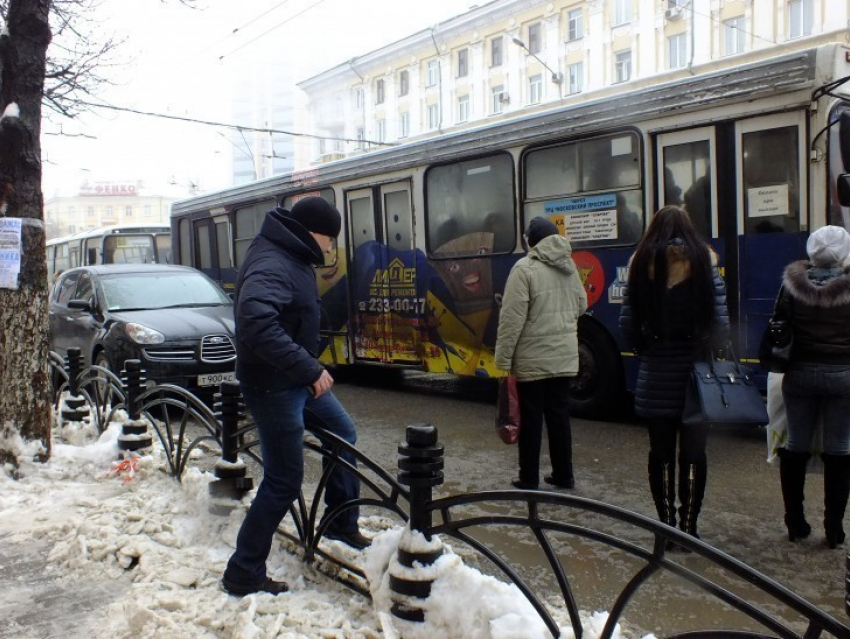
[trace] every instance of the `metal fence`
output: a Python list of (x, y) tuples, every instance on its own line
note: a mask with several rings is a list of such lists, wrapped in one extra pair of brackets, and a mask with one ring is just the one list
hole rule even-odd
[[(290, 511), (291, 525), (285, 520), (278, 533), (321, 571), (368, 597), (368, 583), (362, 569), (320, 545), (329, 523), (348, 507), (367, 507), (401, 521), (435, 544), (428, 549), (399, 547), (397, 557), (401, 566), (432, 565), (443, 553), (440, 538), (451, 538), (498, 570), (505, 581), (513, 583), (529, 601), (554, 637), (560, 636), (551, 597), (544, 597), (514, 564), (509, 552), (499, 550), (469, 531), (495, 529), (533, 538), (559, 594), (557, 608), (567, 613), (575, 638), (583, 637), (576, 592), (580, 585), (564, 566), (557, 549), (583, 543), (599, 544), (634, 560), (637, 567), (618, 591), (600, 637), (609, 638), (638, 594), (659, 574), (674, 575), (749, 620), (747, 627), (680, 631), (665, 636), (696, 638), (723, 637), (850, 637), (850, 628), (780, 584), (734, 558), (692, 536), (643, 515), (586, 498), (552, 492), (507, 490), (460, 494), (434, 498), (432, 491), (443, 483), (443, 447), (438, 441), (436, 429), (429, 425), (407, 426), (405, 442), (400, 443), (397, 477), (340, 438), (314, 425), (308, 425), (304, 445), (314, 459), (322, 462), (322, 470), (308, 500), (303, 492)], [(222, 383), (213, 410), (181, 387), (150, 384), (134, 360), (128, 361), (120, 377), (101, 367), (82, 367), (77, 353), (71, 352), (66, 360), (51, 352), (57, 407), (74, 419), (86, 414), (101, 432), (119, 410), (128, 411), (124, 428), (148, 424), (164, 449), (171, 474), (179, 481), (195, 449), (203, 444), (222, 453), (210, 489), (214, 495), (242, 498), (254, 485), (239, 457), (244, 455), (262, 466), (255, 426), (246, 418), (236, 383)], [(424, 603), (430, 593), (431, 582), (390, 573), (393, 604), (391, 611), (400, 625), (424, 621)], [(322, 520), (319, 512), (329, 475), (338, 466), (360, 478), (361, 498), (340, 506)], [(151, 444), (140, 431), (129, 431), (123, 443), (131, 450)], [(344, 461), (341, 452), (348, 452), (357, 465)]]

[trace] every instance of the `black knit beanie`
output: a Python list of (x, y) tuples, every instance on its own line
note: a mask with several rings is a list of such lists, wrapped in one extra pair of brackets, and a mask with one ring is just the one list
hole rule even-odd
[(555, 224), (548, 219), (543, 217), (537, 217), (532, 219), (527, 228), (526, 235), (529, 247), (533, 247), (546, 237), (558, 234), (558, 230)]
[(341, 229), (341, 216), (338, 210), (331, 204), (321, 197), (312, 196), (297, 201), (292, 207), (289, 216), (303, 226), (308, 231), (334, 238), (338, 236)]

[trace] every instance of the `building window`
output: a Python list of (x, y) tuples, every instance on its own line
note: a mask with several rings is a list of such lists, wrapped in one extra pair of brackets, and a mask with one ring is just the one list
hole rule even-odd
[(145, 218), (146, 217), (151, 217), (153, 214), (152, 206), (150, 205), (145, 205), (143, 209)]
[(631, 20), (631, 0), (614, 0), (614, 26), (617, 26), (629, 23)]
[(410, 134), (410, 116), (409, 112), (404, 112), (400, 114), (400, 125), (399, 138), (407, 138)]
[(440, 125), (439, 118), (439, 108), (438, 104), (432, 104), (427, 106), (427, 126), (429, 130), (437, 129)]
[(404, 70), (399, 73), (399, 96), (406, 96), (409, 92), (409, 72), (406, 70)]
[(583, 37), (583, 9), (575, 9), (568, 12), (567, 16), (568, 22), (568, 40), (571, 41), (577, 40)]
[(686, 34), (682, 33), (668, 38), (668, 68), (675, 69), (684, 67), (687, 63), (687, 43)]
[(375, 104), (382, 104), (385, 98), (384, 87), (384, 79), (380, 79), (376, 81), (376, 93)]
[(528, 88), (529, 104), (536, 104), (540, 103), (542, 99), (543, 86), (542, 75), (540, 74), (529, 77)]
[(73, 219), (75, 216), (75, 207), (73, 206), (69, 206), (67, 212), (67, 217)]
[(104, 216), (104, 220), (113, 220), (114, 218), (113, 207), (111, 206), (106, 206)]
[(540, 22), (532, 24), (528, 26), (528, 49), (531, 53), (536, 54), (542, 52), (542, 26)]
[(125, 209), (125, 217), (132, 217), (133, 211), (132, 206), (126, 206)]
[(356, 132), (357, 143), (356, 144), (356, 149), (363, 149), (365, 144), (365, 133), (363, 127), (357, 127)]
[(627, 82), (631, 76), (631, 50), (626, 50), (615, 53), (615, 83)]
[(354, 95), (355, 109), (359, 111), (363, 111), (365, 99), (364, 98), (365, 94), (363, 88), (359, 88), (355, 90)]
[(491, 67), (501, 66), (503, 62), (503, 40), (501, 36), (491, 39)]
[(468, 49), (462, 49), (457, 52), (457, 77), (466, 77), (468, 74)]
[(90, 206), (88, 207), (87, 208), (87, 217), (91, 218), (95, 217), (95, 208), (91, 206)]
[(504, 85), (493, 86), (491, 90), (491, 95), (492, 99), (491, 104), (491, 112), (494, 114), (499, 114), (503, 112), (504, 106), (508, 101), (508, 96), (504, 90)]
[(583, 61), (568, 65), (568, 89), (570, 94), (579, 93), (583, 90)]
[(731, 55), (743, 52), (745, 44), (744, 37), (744, 28), (745, 20), (743, 16), (730, 19), (724, 22), (723, 35), (724, 33), (724, 55)]
[(384, 142), (386, 139), (386, 119), (381, 119), (376, 122), (376, 142)]
[(431, 87), (437, 85), (439, 81), (439, 60), (430, 60), (427, 65), (427, 86)]
[(469, 95), (464, 95), (457, 98), (457, 123), (464, 123), (469, 120), (470, 106), (470, 100)]
[(789, 26), (789, 37), (793, 38), (811, 35), (813, 23), (813, 4), (812, 0), (791, 0), (788, 4)]

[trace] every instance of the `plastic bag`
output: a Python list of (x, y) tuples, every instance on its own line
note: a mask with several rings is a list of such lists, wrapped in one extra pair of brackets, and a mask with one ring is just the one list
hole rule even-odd
[[(770, 372), (767, 379), (767, 409), (769, 421), (766, 427), (767, 443), (767, 462), (779, 466), (778, 449), (783, 447), (787, 441), (787, 419), (782, 390), (782, 384), (785, 374)], [(823, 438), (822, 421), (821, 419), (814, 434), (811, 452), (812, 456), (809, 461), (808, 471), (818, 471), (822, 469), (822, 462), (819, 456), (823, 449), (822, 442)]]
[(499, 379), (497, 406), (495, 424), (500, 439), (507, 444), (514, 444), (518, 442), (520, 427), (520, 410), (516, 377), (508, 376)]

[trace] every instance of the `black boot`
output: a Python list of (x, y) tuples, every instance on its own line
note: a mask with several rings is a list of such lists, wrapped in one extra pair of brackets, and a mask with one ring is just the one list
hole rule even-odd
[(699, 539), (697, 532), (697, 522), (704, 496), (707, 476), (707, 466), (705, 462), (683, 464), (680, 459), (679, 482), (679, 497), (681, 504), (679, 509), (680, 529), (690, 535)]
[(656, 459), (650, 454), (648, 462), (648, 471), (650, 488), (660, 521), (675, 528), (676, 520), (675, 501), (676, 497), (675, 482), (675, 462), (662, 462)]
[(843, 520), (850, 491), (850, 455), (833, 455), (825, 453), (821, 455), (824, 463), (824, 526), (827, 542), (830, 548), (835, 548), (845, 541), (845, 533), (843, 527)]
[(794, 452), (781, 447), (778, 451), (780, 459), (780, 473), (781, 487), (785, 511), (784, 519), (788, 532), (788, 538), (791, 542), (808, 537), (811, 531), (811, 527), (805, 519), (803, 505), (807, 463), (810, 457), (808, 452)]

